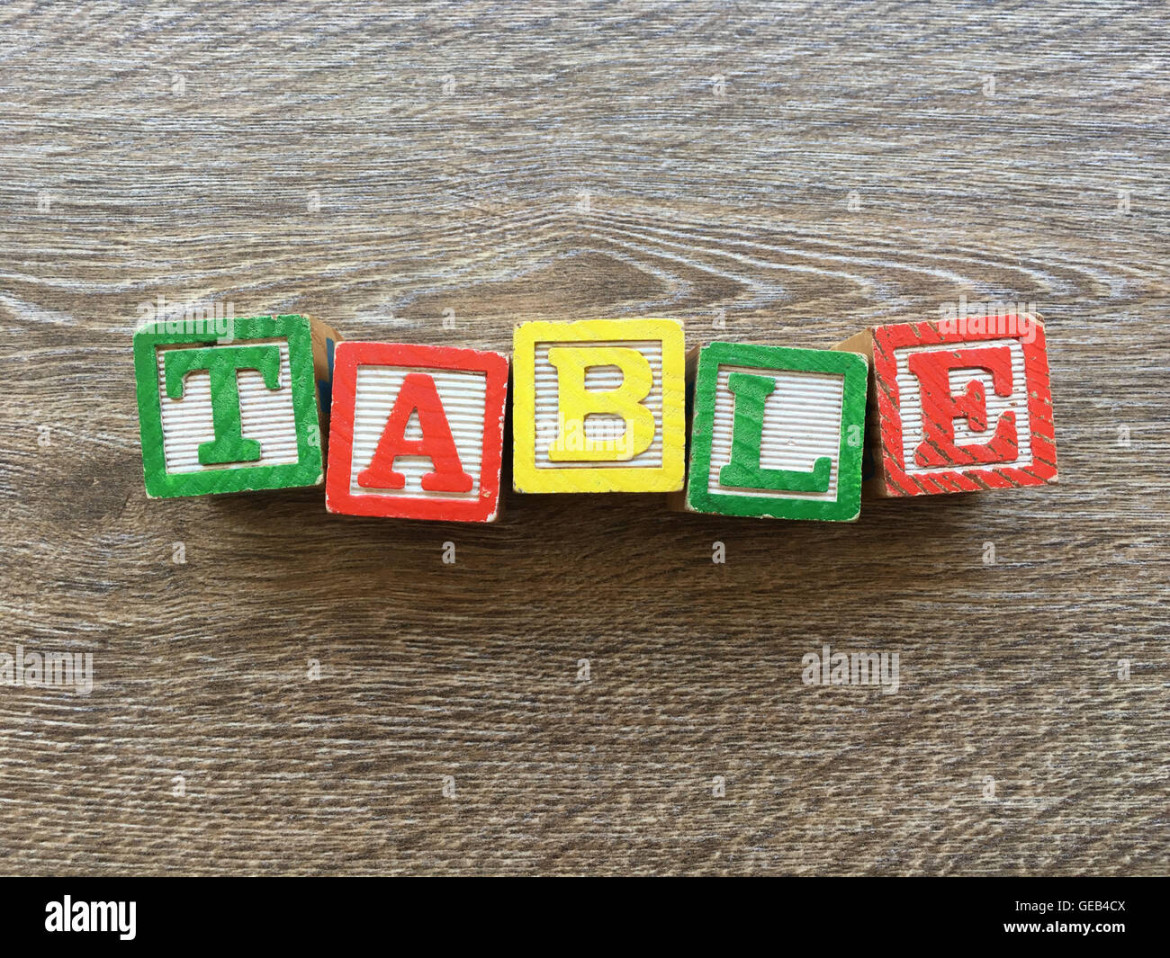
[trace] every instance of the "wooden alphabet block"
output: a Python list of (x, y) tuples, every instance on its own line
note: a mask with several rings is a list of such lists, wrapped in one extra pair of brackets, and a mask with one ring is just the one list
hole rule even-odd
[(502, 354), (462, 348), (346, 341), (336, 349), (325, 507), (331, 512), (355, 515), (479, 522), (495, 521), (499, 511), (508, 361)]
[(690, 511), (730, 515), (839, 521), (852, 521), (859, 515), (868, 367), (865, 357), (845, 352), (717, 342), (700, 348), (695, 375), (689, 470), (684, 505)]
[(1057, 481), (1055, 439), (1044, 326), (1035, 315), (1021, 313), (880, 326), (866, 330), (836, 347), (865, 353), (872, 358), (875, 403), (870, 410), (875, 492), (883, 496), (910, 496), (1040, 485)]
[(323, 478), (320, 396), (327, 395), (329, 372), (328, 355), (338, 334), (306, 316), (282, 315), (227, 320), (222, 330), (200, 320), (156, 321), (138, 330), (134, 337), (135, 368), (146, 490), (151, 498), (185, 496), (318, 485)]
[(567, 323), (529, 322), (515, 328), (513, 370), (514, 487), (518, 491), (530, 493), (591, 492), (667, 492), (683, 488), (685, 449), (685, 353), (683, 328), (677, 321), (662, 319), (596, 320)]

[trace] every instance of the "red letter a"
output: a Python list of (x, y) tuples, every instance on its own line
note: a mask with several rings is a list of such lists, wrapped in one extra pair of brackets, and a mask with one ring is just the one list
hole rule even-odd
[[(427, 491), (456, 493), (471, 491), (473, 478), (464, 472), (441, 400), (432, 376), (422, 373), (409, 373), (405, 378), (370, 465), (358, 475), (357, 485), (367, 488), (402, 489), (405, 485), (405, 475), (394, 470), (394, 459), (399, 456), (421, 456), (431, 459), (433, 470), (421, 477), (422, 488)], [(406, 440), (405, 431), (411, 416), (417, 410), (423, 438), (416, 440)]]

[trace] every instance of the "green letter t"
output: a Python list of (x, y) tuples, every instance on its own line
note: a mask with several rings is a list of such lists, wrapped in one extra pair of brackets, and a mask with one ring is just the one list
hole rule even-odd
[(256, 461), (261, 458), (261, 443), (242, 436), (237, 374), (242, 368), (260, 371), (267, 389), (278, 389), (280, 374), (280, 348), (274, 344), (259, 345), (166, 350), (164, 357), (166, 395), (172, 399), (182, 399), (184, 391), (184, 378), (191, 372), (208, 370), (210, 379), (210, 389), (213, 414), (214, 440), (200, 444), (198, 451), (199, 462), (204, 466)]

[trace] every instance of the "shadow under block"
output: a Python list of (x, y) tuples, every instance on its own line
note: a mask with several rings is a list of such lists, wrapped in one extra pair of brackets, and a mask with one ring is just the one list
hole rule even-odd
[(875, 470), (871, 485), (878, 495), (892, 497), (976, 491), (1056, 483), (1057, 463), (1045, 331), (1040, 319), (1027, 313), (878, 326), (863, 331), (835, 348), (865, 353), (872, 358), (873, 400), (869, 413), (869, 439)]
[(332, 329), (305, 316), (283, 315), (231, 319), (225, 336), (195, 320), (157, 321), (135, 331), (134, 357), (146, 491), (149, 497), (159, 498), (312, 486), (323, 482), (322, 401), (328, 403), (329, 355), (338, 336)]
[(513, 486), (525, 493), (620, 492), (670, 492), (683, 488), (685, 464), (685, 353), (683, 328), (677, 321), (663, 319), (526, 322), (515, 329), (513, 359)]
[(851, 521), (859, 516), (868, 366), (865, 357), (845, 352), (717, 342), (701, 347), (694, 376), (693, 405), (688, 477), (683, 507), (689, 511), (730, 515), (806, 520)]
[(505, 355), (463, 348), (345, 341), (336, 348), (325, 508), (330, 512), (355, 515), (475, 522), (493, 522), (499, 514), (504, 425), (509, 364)]

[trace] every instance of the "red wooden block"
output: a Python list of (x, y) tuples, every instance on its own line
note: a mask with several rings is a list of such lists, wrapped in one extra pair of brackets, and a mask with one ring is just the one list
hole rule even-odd
[(508, 359), (501, 354), (454, 347), (358, 342), (339, 343), (335, 353), (330, 436), (326, 485), (326, 506), (329, 512), (356, 515), (478, 522), (495, 521), (499, 510), (505, 404), (508, 380)]
[(838, 348), (859, 349), (871, 355), (877, 421), (871, 420), (877, 494), (885, 496), (909, 496), (1041, 485), (1058, 479), (1045, 329), (1037, 317), (1024, 313), (935, 322), (910, 323), (879, 326), (841, 344)]

